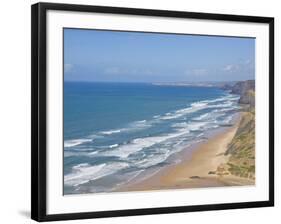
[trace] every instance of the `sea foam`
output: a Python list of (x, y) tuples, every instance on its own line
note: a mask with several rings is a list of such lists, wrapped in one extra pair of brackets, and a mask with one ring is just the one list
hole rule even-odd
[[(152, 136), (144, 137), (132, 137), (127, 141), (114, 143), (100, 146), (98, 146), (99, 150), (95, 150), (82, 155), (90, 158), (99, 157), (103, 157), (104, 163), (97, 165), (91, 165), (88, 163), (82, 163), (72, 167), (72, 172), (66, 175), (64, 180), (66, 185), (77, 186), (88, 182), (94, 180), (102, 178), (120, 171), (124, 172), (128, 168), (132, 168), (137, 169), (133, 172), (139, 173), (143, 170), (164, 162), (173, 154), (180, 151), (189, 145), (190, 139), (195, 142), (202, 141), (205, 131), (217, 128), (223, 124), (229, 124), (232, 119), (233, 115), (228, 115), (234, 110), (240, 108), (237, 105), (237, 96), (233, 95), (226, 95), (219, 98), (194, 102), (188, 105), (184, 108), (152, 116), (151, 118), (131, 122), (123, 127), (101, 131), (96, 135), (102, 135), (105, 139), (119, 137), (119, 134), (130, 132), (130, 134), (153, 127), (161, 130), (161, 125), (170, 126), (166, 133), (161, 132)], [(74, 147), (92, 141), (92, 139), (85, 138), (65, 141), (65, 147)], [(89, 146), (85, 144), (85, 150)]]
[(90, 142), (94, 139), (74, 139), (72, 140), (68, 140), (64, 141), (64, 147), (71, 147), (80, 145), (84, 143)]
[(72, 168), (72, 173), (68, 174), (64, 176), (64, 183), (67, 185), (73, 186), (77, 186), (83, 184), (84, 184), (92, 180), (95, 180), (114, 173), (126, 167), (129, 167), (127, 163), (112, 162), (112, 163), (105, 164), (105, 163), (98, 165), (92, 166), (88, 164), (85, 164), (85, 163), (77, 165)]

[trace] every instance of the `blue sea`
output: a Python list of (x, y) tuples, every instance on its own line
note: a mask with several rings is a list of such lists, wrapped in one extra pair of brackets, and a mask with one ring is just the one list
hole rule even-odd
[(145, 173), (152, 173), (176, 161), (168, 159), (193, 144), (205, 140), (209, 133), (227, 125), (231, 125), (234, 116), (239, 109), (238, 101), (239, 97), (217, 87), (192, 87), (168, 86), (148, 84), (119, 83), (64, 82), (64, 194), (103, 192), (110, 192), (123, 185), (141, 176)]

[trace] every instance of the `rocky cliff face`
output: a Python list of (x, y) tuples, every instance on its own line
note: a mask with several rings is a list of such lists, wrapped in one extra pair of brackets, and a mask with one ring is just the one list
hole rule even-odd
[(239, 103), (242, 105), (241, 118), (238, 128), (234, 137), (229, 145), (225, 154), (229, 156), (229, 159), (227, 163), (220, 166), (225, 168), (223, 170), (227, 171), (233, 175), (251, 179), (255, 179), (255, 84), (254, 80), (249, 80), (247, 81), (238, 82), (229, 88), (228, 89), (234, 94), (239, 94), (240, 96)]
[(231, 91), (233, 94), (237, 94), (241, 95), (246, 93), (246, 92), (250, 90), (255, 91), (255, 81), (253, 80), (249, 80), (245, 81), (240, 81), (235, 84), (231, 87)]
[(242, 104), (248, 104), (251, 106), (249, 107), (254, 107), (255, 105), (255, 92), (252, 90), (250, 90), (248, 91), (242, 95), (240, 96), (239, 103)]
[(240, 95), (239, 103), (242, 104), (248, 104), (253, 107), (255, 106), (255, 81), (253, 80), (249, 80), (245, 81), (242, 81), (238, 82), (233, 86), (231, 88), (231, 93)]

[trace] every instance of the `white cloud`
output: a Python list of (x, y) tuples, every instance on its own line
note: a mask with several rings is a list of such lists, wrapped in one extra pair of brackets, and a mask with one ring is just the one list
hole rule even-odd
[(226, 65), (222, 70), (226, 71), (230, 71), (232, 69), (232, 65)]
[(145, 69), (144, 72), (146, 74), (151, 75), (156, 74), (150, 69)]
[(108, 67), (110, 68), (106, 68), (104, 71), (104, 73), (109, 74), (120, 74), (122, 72), (120, 68), (116, 67)]
[(253, 62), (249, 59), (245, 60), (244, 64), (246, 64), (247, 65), (252, 63)]
[(109, 67), (104, 69), (104, 73), (107, 74), (113, 75), (116, 74), (128, 74), (132, 75), (137, 74), (149, 75), (156, 74), (150, 69), (145, 69), (129, 68), (112, 67)]
[(228, 72), (235, 72), (241, 70), (242, 66), (239, 64), (230, 64), (232, 65), (227, 65), (221, 70)]
[(203, 68), (197, 68), (195, 69), (189, 69), (185, 71), (185, 74), (188, 75), (195, 75), (200, 76), (204, 75), (208, 73), (208, 70)]
[(230, 73), (237, 72), (245, 71), (251, 69), (253, 66), (253, 62), (251, 60), (247, 59), (248, 60), (245, 60), (239, 63), (235, 64), (229, 64), (223, 67), (222, 70), (222, 71)]
[(71, 64), (64, 64), (64, 72), (67, 73), (71, 72), (73, 69), (73, 65)]
[(197, 75), (203, 75), (207, 73), (207, 70), (205, 69), (200, 68), (202, 69), (193, 69), (193, 73)]

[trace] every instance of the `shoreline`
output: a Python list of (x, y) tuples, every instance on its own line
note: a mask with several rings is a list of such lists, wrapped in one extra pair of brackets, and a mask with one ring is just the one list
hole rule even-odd
[(134, 191), (162, 190), (173, 189), (196, 188), (214, 187), (254, 185), (256, 181), (246, 178), (238, 177), (230, 174), (220, 176), (214, 173), (221, 164), (227, 163), (229, 156), (224, 155), (228, 145), (234, 137), (239, 125), (241, 119), (242, 113), (239, 113), (238, 118), (233, 121), (233, 125), (229, 127), (226, 127), (221, 131), (212, 135), (205, 141), (183, 149), (177, 156), (181, 158), (180, 162), (163, 168), (146, 178), (140, 178), (138, 177), (130, 182), (114, 190), (115, 192)]

